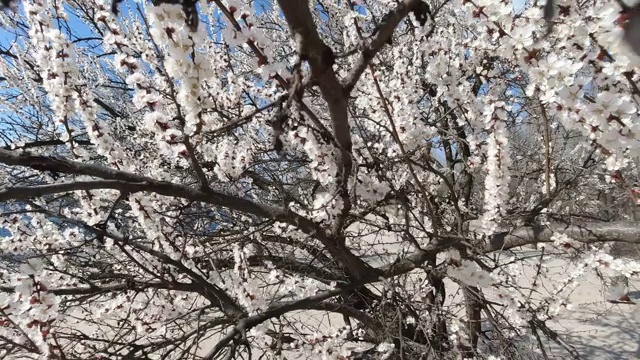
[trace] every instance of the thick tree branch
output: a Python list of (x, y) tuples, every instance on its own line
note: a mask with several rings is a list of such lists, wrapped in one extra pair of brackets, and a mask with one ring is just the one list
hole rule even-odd
[(342, 206), (341, 213), (333, 226), (331, 233), (343, 264), (347, 266), (351, 276), (355, 279), (359, 279), (367, 272), (372, 270), (364, 262), (350, 252), (345, 245), (345, 240), (342, 234), (345, 222), (351, 208), (351, 201), (349, 191), (349, 180), (353, 166), (351, 133), (348, 118), (348, 97), (344, 95), (343, 89), (332, 67), (335, 60), (335, 56), (332, 50), (323, 42), (318, 33), (310, 10), (308, 1), (292, 0), (278, 0), (297, 45), (300, 58), (307, 61), (311, 68), (312, 78), (317, 81), (322, 95), (328, 106), (334, 135), (340, 150), (338, 158), (338, 179), (337, 190), (342, 200)]
[(348, 189), (348, 182), (352, 168), (352, 160), (351, 155), (352, 145), (347, 106), (349, 97), (343, 95), (343, 89), (332, 67), (335, 60), (335, 56), (331, 48), (324, 43), (318, 33), (307, 1), (295, 0), (279, 0), (283, 13), (298, 47), (297, 51), (301, 59), (307, 61), (311, 67), (312, 78), (317, 80), (322, 96), (326, 102), (329, 110), (334, 136), (340, 148), (339, 162), (341, 167), (338, 175), (340, 180), (339, 188), (343, 202), (343, 215), (336, 227), (335, 235), (342, 230), (345, 216), (351, 207)]
[(587, 244), (602, 242), (622, 242), (640, 244), (640, 225), (636, 222), (618, 222), (614, 223), (592, 223), (581, 225), (573, 225), (553, 224), (549, 227), (521, 227), (507, 233), (503, 233), (494, 235), (486, 246), (485, 251), (491, 251), (506, 250), (531, 244), (552, 242), (551, 237), (554, 232), (566, 235), (576, 241)]
[[(310, 118), (313, 124), (319, 128), (321, 133), (329, 134), (329, 131), (325, 127), (318, 117), (303, 100), (300, 104), (304, 113)], [(237, 31), (241, 32), (242, 28), (230, 10), (219, 0), (213, 0), (217, 7), (222, 11), (229, 22), (234, 28)], [(252, 39), (248, 39), (247, 44), (258, 60), (258, 64), (269, 64), (269, 60), (265, 54), (256, 44)], [(283, 78), (284, 77), (277, 72), (274, 76), (279, 85), (284, 89), (288, 89), (290, 93), (293, 91), (292, 86), (292, 82), (289, 82)]]
[[(47, 291), (59, 296), (90, 295), (96, 295), (109, 293), (118, 291), (127, 290), (158, 289), (164, 289), (178, 291), (198, 292), (200, 286), (196, 284), (192, 284), (173, 282), (148, 282), (132, 281), (128, 282), (86, 287), (71, 287), (50, 289)], [(0, 287), (0, 291), (5, 292), (11, 292), (15, 291), (15, 287), (5, 286)]]
[(422, 0), (404, 0), (386, 17), (384, 22), (380, 24), (379, 29), (369, 44), (364, 48), (350, 73), (344, 81), (344, 91), (348, 95), (353, 89), (370, 62), (388, 41), (398, 25), (409, 13), (419, 5)]
[[(16, 146), (17, 148), (24, 149), (49, 146), (57, 146), (67, 144), (64, 141), (57, 139), (53, 140), (47, 140), (35, 141), (27, 143), (21, 146)], [(79, 140), (73, 139), (73, 142), (79, 145), (91, 145), (91, 142), (88, 140)], [(12, 150), (12, 145), (8, 145), (3, 147), (3, 149), (8, 150)]]
[(209, 188), (205, 189), (196, 189), (186, 186), (164, 181), (160, 181), (147, 177), (104, 167), (93, 164), (77, 162), (64, 159), (9, 151), (0, 148), (0, 163), (12, 166), (23, 166), (42, 171), (53, 171), (61, 173), (92, 176), (105, 179), (134, 183), (134, 189), (138, 191), (147, 191), (170, 197), (176, 197), (215, 205), (246, 213), (287, 223), (296, 227), (306, 234), (315, 238), (322, 242), (334, 258), (338, 259), (349, 269), (352, 274), (359, 274), (372, 271), (372, 268), (361, 259), (346, 249), (343, 243), (337, 242), (335, 238), (326, 233), (318, 224), (286, 208), (274, 207), (214, 191)]
[(290, 223), (297, 225), (304, 231), (313, 234), (318, 233), (319, 229), (315, 223), (288, 210), (260, 204), (244, 199), (216, 192), (212, 190), (197, 190), (186, 186), (164, 181), (160, 181), (147, 177), (113, 169), (94, 164), (77, 162), (64, 159), (9, 151), (0, 148), (0, 163), (12, 166), (22, 166), (43, 171), (52, 171), (61, 173), (92, 176), (105, 179), (137, 184), (140, 188), (139, 191), (146, 191), (153, 192), (166, 196), (184, 198), (195, 201), (203, 202), (228, 208), (262, 217)]
[[(486, 252), (506, 250), (533, 244), (552, 242), (551, 238), (554, 233), (564, 234), (574, 240), (585, 244), (607, 242), (620, 242), (640, 244), (640, 225), (636, 222), (618, 222), (614, 223), (591, 223), (583, 225), (573, 225), (553, 224), (549, 227), (521, 227), (508, 232), (495, 234), (487, 242), (483, 249), (477, 249)], [(461, 236), (443, 234), (430, 244), (408, 256), (391, 264), (383, 266), (377, 269), (383, 278), (388, 278), (406, 273), (423, 265), (433, 255), (452, 247), (467, 247), (472, 240)]]
[(114, 180), (105, 180), (103, 181), (82, 181), (69, 183), (40, 185), (32, 186), (21, 186), (9, 187), (4, 189), (0, 189), (0, 201), (17, 200), (24, 200), (32, 198), (61, 193), (77, 191), (87, 191), (101, 189), (112, 189), (131, 193), (145, 190), (145, 184)]

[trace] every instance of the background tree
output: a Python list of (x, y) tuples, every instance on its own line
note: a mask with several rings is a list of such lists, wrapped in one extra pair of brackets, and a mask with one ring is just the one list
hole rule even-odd
[[(536, 355), (526, 338), (535, 337), (540, 356), (549, 357), (541, 338), (547, 337), (574, 358), (580, 354), (545, 324), (568, 307), (568, 295), (585, 271), (608, 271), (626, 277), (638, 277), (640, 262), (609, 256), (610, 243), (640, 244), (637, 222), (638, 90), (637, 56), (627, 47), (618, 19), (619, 6), (614, 2), (558, 2), (553, 34), (548, 35), (541, 4), (529, 4), (518, 14), (504, 1), (298, 1), (172, 1), (28, 0), (0, 15), (1, 138), (2, 220), (6, 235), (1, 239), (0, 350), (5, 358), (212, 359), (257, 356), (420, 358), (524, 358)], [(547, 289), (546, 260), (570, 257), (575, 270), (552, 289)], [(534, 275), (521, 272), (532, 260), (520, 247), (537, 245)]]

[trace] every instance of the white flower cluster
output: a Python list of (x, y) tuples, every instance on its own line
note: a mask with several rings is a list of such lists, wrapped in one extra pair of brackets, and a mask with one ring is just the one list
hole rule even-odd
[(73, 93), (71, 80), (77, 73), (77, 69), (72, 62), (73, 50), (70, 43), (66, 41), (64, 34), (54, 26), (49, 2), (42, 0), (36, 0), (23, 3), (29, 24), (29, 37), (33, 45), (37, 50), (34, 54), (36, 62), (41, 69), (42, 85), (48, 93), (53, 111), (58, 122), (63, 123), (67, 121), (67, 117), (72, 114), (74, 107), (72, 101)]
[(304, 151), (311, 161), (309, 166), (312, 171), (313, 178), (318, 181), (324, 186), (335, 186), (335, 177), (337, 173), (336, 158), (334, 147), (332, 145), (324, 144), (318, 141), (313, 133), (307, 127), (301, 126), (287, 133), (287, 143), (290, 148)]
[[(83, 129), (74, 129), (70, 118), (75, 114), (79, 115), (84, 124), (84, 129), (92, 142), (96, 147), (98, 154), (105, 156), (111, 164), (120, 164), (126, 167), (126, 157), (121, 148), (110, 135), (106, 124), (97, 121), (97, 109), (91, 89), (87, 81), (83, 79), (75, 60), (75, 50), (73, 45), (59, 29), (55, 28), (49, 5), (40, 0), (25, 3), (25, 11), (28, 16), (30, 38), (34, 46), (38, 48), (36, 62), (40, 68), (43, 81), (42, 85), (46, 90), (58, 122), (63, 125), (64, 130), (60, 140), (68, 142), (75, 156), (88, 159), (91, 155), (81, 147), (75, 147), (72, 140), (75, 135), (81, 133)], [(64, 19), (68, 18), (63, 6), (54, 6), (56, 19)]]
[(581, 245), (580, 243), (570, 238), (568, 235), (560, 233), (553, 233), (550, 240), (552, 241), (554, 247), (565, 250), (570, 249), (578, 249)]
[(240, 305), (250, 314), (255, 314), (267, 308), (269, 304), (266, 300), (269, 290), (260, 287), (261, 283), (252, 277), (247, 261), (247, 254), (245, 249), (236, 244), (233, 245), (234, 267), (234, 272), (228, 281), (226, 281), (223, 288), (230, 292), (237, 300)]
[(21, 275), (12, 275), (11, 284), (15, 290), (13, 294), (0, 291), (0, 336), (22, 346), (36, 345), (43, 357), (47, 358), (57, 346), (53, 338), (53, 326), (58, 316), (59, 302), (56, 296), (48, 292), (48, 287), (42, 279), (44, 265), (41, 260), (33, 259), (20, 266)]
[(488, 128), (493, 129), (487, 140), (487, 155), (486, 170), (487, 174), (485, 178), (484, 213), (481, 218), (484, 232), (488, 234), (494, 232), (497, 226), (496, 220), (502, 215), (504, 215), (504, 207), (509, 197), (510, 171), (509, 169), (511, 157), (509, 151), (508, 131), (504, 122), (507, 116), (507, 111), (504, 109), (505, 103), (496, 103), (486, 109), (485, 113), (486, 123)]
[(622, 275), (626, 277), (632, 277), (636, 278), (640, 277), (640, 261), (627, 258), (616, 258), (604, 252), (600, 251), (585, 258), (585, 263), (594, 268), (609, 269), (618, 275)]
[(460, 266), (450, 266), (447, 271), (448, 275), (460, 281), (469, 286), (488, 287), (493, 284), (493, 280), (491, 274), (481, 269), (475, 262), (468, 260), (462, 260)]
[(254, 154), (249, 147), (250, 143), (246, 142), (238, 143), (229, 138), (225, 138), (215, 145), (203, 147), (205, 159), (212, 159), (215, 163), (214, 172), (219, 180), (224, 182), (237, 180), (253, 161)]
[(310, 215), (315, 221), (320, 222), (325, 221), (332, 224), (333, 219), (340, 214), (343, 207), (342, 199), (334, 194), (324, 192), (316, 195), (313, 205), (313, 209), (310, 211)]
[(373, 172), (360, 172), (356, 184), (355, 191), (363, 201), (366, 201), (373, 204), (385, 198), (391, 190), (387, 182), (381, 181), (375, 177)]
[(150, 33), (156, 43), (164, 53), (164, 66), (168, 75), (178, 83), (176, 99), (180, 107), (179, 113), (184, 117), (183, 133), (187, 135), (192, 135), (202, 126), (200, 115), (202, 108), (201, 80), (203, 79), (201, 72), (210, 71), (211, 65), (204, 55), (198, 54), (197, 44), (206, 43), (207, 34), (202, 26), (198, 32), (191, 32), (185, 23), (185, 17), (181, 5), (164, 3), (158, 6), (148, 4), (145, 10), (148, 15), (150, 26)]

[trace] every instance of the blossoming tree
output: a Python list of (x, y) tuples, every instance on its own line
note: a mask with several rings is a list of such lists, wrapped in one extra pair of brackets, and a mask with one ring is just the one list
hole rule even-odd
[[(244, 1), (240, 0), (179, 1), (25, 0), (2, 12), (0, 36), (0, 180), (0, 256), (0, 353), (4, 358), (103, 359), (245, 358), (249, 356), (320, 358), (513, 358), (526, 353), (548, 357), (543, 338), (557, 344), (559, 354), (580, 355), (545, 323), (568, 307), (567, 295), (585, 272), (606, 269), (624, 277), (639, 276), (640, 263), (609, 256), (610, 243), (640, 243), (640, 231), (635, 224), (637, 161), (640, 149), (638, 57), (624, 40), (624, 22), (616, 1), (557, 2), (550, 34), (541, 4), (529, 4), (516, 13), (509, 1), (469, 0)], [(552, 289), (543, 291), (545, 258), (570, 256), (576, 269)], [(522, 246), (537, 246), (537, 274), (522, 274)]]

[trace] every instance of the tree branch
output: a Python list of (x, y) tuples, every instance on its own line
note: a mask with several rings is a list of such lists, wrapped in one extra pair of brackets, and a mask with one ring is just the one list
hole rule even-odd
[(486, 246), (484, 250), (488, 252), (492, 251), (505, 250), (527, 245), (552, 242), (551, 237), (554, 232), (566, 235), (576, 241), (587, 244), (602, 242), (623, 242), (636, 244), (640, 244), (640, 228), (637, 222), (617, 222), (615, 223), (591, 223), (583, 225), (573, 225), (553, 224), (549, 227), (521, 227), (507, 233), (495, 234)]
[(17, 200), (24, 200), (36, 197), (40, 197), (53, 194), (77, 191), (85, 191), (101, 189), (112, 189), (122, 191), (126, 191), (131, 193), (145, 190), (146, 183), (134, 183), (132, 182), (104, 180), (105, 181), (82, 181), (70, 183), (40, 185), (32, 186), (21, 186), (9, 187), (4, 189), (0, 189), (0, 201)]
[(308, 1), (296, 0), (280, 0), (278, 1), (298, 47), (297, 51), (301, 59), (307, 61), (311, 67), (312, 78), (317, 80), (322, 96), (327, 104), (332, 124), (332, 129), (340, 151), (338, 160), (339, 166), (338, 177), (340, 181), (337, 188), (343, 201), (343, 208), (333, 232), (335, 236), (341, 232), (347, 215), (351, 207), (348, 185), (348, 181), (351, 174), (353, 163), (351, 155), (352, 147), (351, 134), (348, 119), (348, 97), (344, 95), (343, 89), (332, 67), (335, 61), (335, 56), (331, 48), (324, 43), (318, 33), (310, 10)]
[(181, 198), (215, 205), (245, 213), (249, 213), (257, 216), (287, 223), (296, 227), (304, 233), (321, 241), (334, 258), (338, 259), (354, 274), (363, 274), (373, 270), (368, 264), (345, 248), (344, 244), (339, 243), (316, 223), (288, 209), (258, 203), (238, 197), (217, 192), (209, 188), (203, 189), (196, 189), (186, 186), (164, 181), (158, 181), (151, 178), (93, 164), (77, 162), (64, 159), (31, 154), (23, 152), (19, 153), (0, 149), (0, 163), (13, 166), (23, 166), (42, 171), (54, 171), (60, 173), (94, 176), (105, 179), (116, 180), (133, 183), (137, 183), (136, 191), (147, 191), (170, 197)]
[[(37, 147), (54, 146), (63, 145), (67, 143), (58, 139), (53, 140), (47, 140), (35, 141), (27, 143), (21, 146), (16, 146), (16, 148), (25, 149), (33, 148)], [(79, 145), (91, 145), (91, 142), (88, 140), (77, 140), (73, 139), (73, 142)], [(2, 148), (8, 150), (12, 150), (12, 145), (7, 145)]]
[(389, 13), (384, 22), (380, 24), (379, 29), (369, 44), (364, 48), (350, 73), (344, 81), (344, 90), (346, 94), (350, 94), (370, 62), (388, 41), (398, 25), (411, 11), (419, 5), (422, 0), (405, 0), (398, 5), (396, 9)]
[[(78, 295), (96, 295), (131, 289), (139, 290), (144, 289), (164, 289), (178, 291), (198, 292), (199, 285), (196, 284), (160, 282), (144, 282), (135, 281), (131, 282), (119, 283), (99, 286), (81, 287), (70, 287), (64, 288), (50, 289), (47, 291), (59, 296)], [(0, 291), (5, 292), (11, 292), (15, 291), (15, 288), (10, 286), (0, 286)]]

